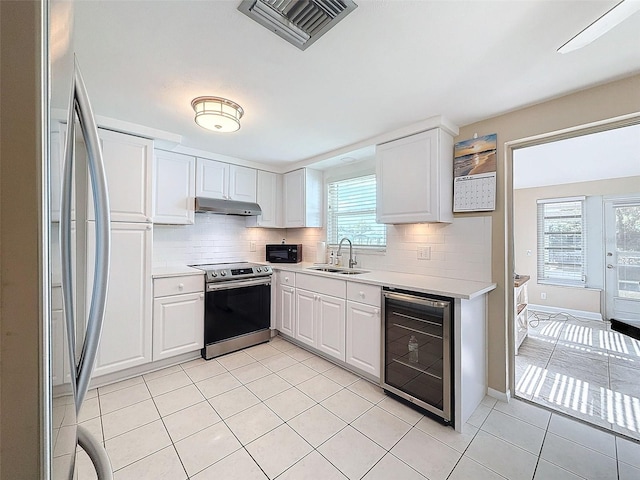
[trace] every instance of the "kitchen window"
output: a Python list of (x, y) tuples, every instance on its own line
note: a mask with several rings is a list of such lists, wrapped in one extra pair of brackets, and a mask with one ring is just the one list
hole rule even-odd
[(586, 225), (584, 211), (585, 197), (572, 197), (568, 198), (538, 200), (537, 226), (538, 234), (537, 244), (538, 250), (537, 267), (538, 283), (584, 286), (586, 282)]
[(386, 247), (386, 225), (376, 223), (376, 179), (375, 174), (335, 181), (328, 183), (327, 234), (327, 243), (336, 246), (343, 237), (349, 238), (356, 247), (373, 247), (382, 248)]

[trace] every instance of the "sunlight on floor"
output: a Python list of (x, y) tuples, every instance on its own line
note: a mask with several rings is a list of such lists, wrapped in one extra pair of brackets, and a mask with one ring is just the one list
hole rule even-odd
[(605, 322), (583, 321), (570, 319), (566, 321), (542, 320), (534, 325), (516, 357), (516, 395), (542, 405), (574, 416), (585, 421), (640, 439), (640, 380), (640, 371), (634, 371), (640, 363), (640, 341), (610, 330)]

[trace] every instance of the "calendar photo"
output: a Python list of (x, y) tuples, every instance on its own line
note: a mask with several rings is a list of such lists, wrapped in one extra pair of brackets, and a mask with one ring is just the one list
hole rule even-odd
[(491, 134), (456, 143), (454, 147), (454, 212), (489, 211), (495, 210), (497, 158), (497, 134)]

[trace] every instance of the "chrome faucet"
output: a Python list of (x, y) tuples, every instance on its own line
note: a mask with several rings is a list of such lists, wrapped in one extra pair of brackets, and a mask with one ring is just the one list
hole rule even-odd
[(349, 268), (353, 268), (356, 264), (357, 266), (357, 262), (353, 257), (352, 241), (345, 237), (340, 240), (337, 254), (338, 256), (341, 254), (341, 250), (343, 242), (346, 241), (349, 243), (349, 260), (348, 262)]

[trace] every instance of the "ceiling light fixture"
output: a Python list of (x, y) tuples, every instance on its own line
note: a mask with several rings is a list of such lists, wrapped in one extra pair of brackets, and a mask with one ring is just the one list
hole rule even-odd
[(611, 9), (559, 48), (557, 52), (563, 54), (579, 49), (589, 44), (603, 35), (616, 26), (635, 13), (640, 10), (640, 1), (636, 0), (623, 0)]
[(200, 126), (206, 129), (214, 131), (227, 133), (237, 131), (240, 127), (240, 120), (244, 113), (242, 107), (236, 103), (225, 98), (209, 96), (202, 96), (194, 99), (191, 104), (195, 112), (195, 122)]

